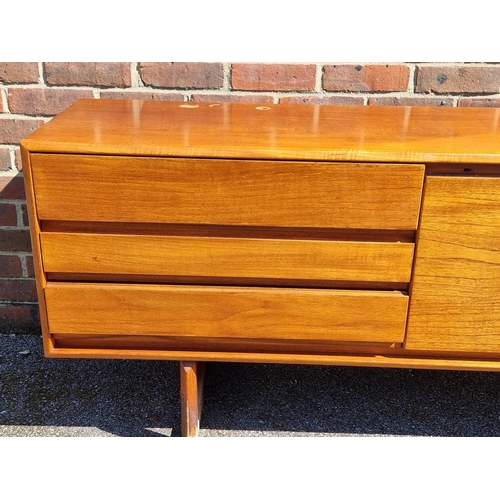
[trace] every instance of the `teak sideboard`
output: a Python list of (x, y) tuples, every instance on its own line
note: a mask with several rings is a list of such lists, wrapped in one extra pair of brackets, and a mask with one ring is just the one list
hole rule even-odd
[(480, 370), (500, 370), (500, 109), (301, 105), (83, 100), (68, 108), (21, 143), (45, 353), (49, 357), (128, 358), (175, 360), (181, 361), (182, 434), (197, 435), (205, 361), (330, 364), (336, 365)]

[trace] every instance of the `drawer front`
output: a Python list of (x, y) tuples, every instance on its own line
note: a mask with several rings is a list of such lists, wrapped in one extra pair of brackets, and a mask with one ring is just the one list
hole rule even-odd
[(33, 154), (31, 158), (38, 216), (42, 220), (231, 225), (255, 226), (415, 230), (417, 225), (424, 169), (423, 165), (359, 164), (315, 162), (219, 160), (38, 154)]
[(407, 297), (398, 292), (383, 292), (242, 287), (145, 285), (65, 284), (50, 283), (45, 290), (50, 334), (143, 335), (186, 337), (293, 340), (322, 341), (399, 342), (403, 341), (408, 302)]
[(48, 273), (56, 273), (102, 275), (127, 275), (132, 279), (134, 275), (235, 278), (270, 279), (332, 280), (398, 283), (409, 283), (414, 245), (410, 243), (399, 243), (273, 239), (161, 236), (46, 232), (41, 234), (41, 240), (44, 270)]

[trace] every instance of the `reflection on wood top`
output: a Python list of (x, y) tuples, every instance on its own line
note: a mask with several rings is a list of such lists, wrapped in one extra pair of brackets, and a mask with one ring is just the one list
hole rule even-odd
[(459, 162), (500, 164), (500, 108), (396, 107), (269, 104), (168, 102), (129, 100), (80, 100), (21, 142), (31, 152), (75, 153), (153, 156), (168, 156), (218, 158), (369, 161), (374, 162)]

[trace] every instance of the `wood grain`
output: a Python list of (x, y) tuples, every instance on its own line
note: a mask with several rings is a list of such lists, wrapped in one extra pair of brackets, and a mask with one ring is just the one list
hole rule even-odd
[(402, 343), (361, 342), (355, 343), (348, 341), (341, 342), (319, 341), (310, 341), (236, 338), (193, 337), (149, 335), (83, 334), (53, 334), (54, 346), (58, 348), (99, 349), (107, 348), (112, 350), (123, 349), (127, 350), (142, 349), (162, 351), (188, 350), (193, 351), (220, 352), (249, 352), (273, 354), (277, 353), (286, 354), (330, 354), (334, 355), (343, 354), (372, 354), (398, 355), (403, 356)]
[(214, 158), (315, 160), (389, 162), (500, 163), (500, 110), (492, 108), (357, 106), (348, 106), (268, 104), (264, 107), (247, 103), (183, 103), (142, 101), (82, 100), (69, 108), (24, 140), (23, 144), (32, 152), (44, 152)]
[(69, 334), (74, 333), (160, 335), (224, 338), (246, 338), (378, 342), (402, 342), (404, 334), (408, 298), (399, 292), (384, 292), (241, 287), (145, 285), (63, 284), (48, 283), (45, 292), (51, 334)]
[(92, 221), (191, 224), (386, 229), (415, 229), (417, 225), (424, 169), (423, 165), (398, 165), (215, 160), (59, 155), (33, 155), (32, 161), (39, 219), (47, 220)]
[(47, 312), (46, 307), (44, 289), (46, 285), (46, 276), (43, 268), (42, 259), (42, 253), (40, 239), (40, 222), (37, 216), (36, 199), (33, 185), (32, 174), (31, 155), (25, 148), (21, 146), (21, 151), (23, 167), (23, 174), (25, 187), (27, 207), (27, 212), (29, 219), (31, 245), (33, 256), (33, 263), (38, 300), (40, 317), (40, 324), (42, 332), (44, 351), (47, 356), (53, 349), (53, 340), (49, 333)]
[(390, 243), (269, 239), (188, 237), (175, 237), (73, 233), (49, 233), (40, 234), (45, 272), (70, 273), (117, 274), (198, 277), (263, 278), (307, 280), (336, 280), (382, 282), (409, 282), (411, 271), (414, 245), (407, 243)]
[[(73, 105), (21, 143), (45, 351), (50, 357), (103, 357), (221, 361), (301, 363), (427, 368), (500, 370), (499, 247), (500, 207), (500, 110), (483, 108), (357, 107), (189, 103), (88, 100)], [(404, 336), (408, 298), (402, 293), (304, 288), (358, 285), (406, 287), (409, 258), (400, 251), (413, 242), (419, 216), (424, 167), (428, 173), (411, 290), (411, 301), (406, 342)], [(169, 271), (179, 272), (177, 285), (141, 284), (55, 283), (50, 279), (162, 280)], [(325, 271), (330, 278), (303, 279), (303, 275), (320, 276)], [(405, 273), (405, 282), (386, 282)], [(193, 286), (192, 279), (212, 286)]]
[(479, 371), (500, 371), (500, 359), (482, 358), (467, 355), (460, 356), (439, 356), (434, 353), (416, 354), (407, 351), (400, 354), (394, 355), (384, 353), (376, 354), (333, 354), (329, 353), (325, 354), (294, 353), (286, 354), (277, 352), (271, 353), (244, 351), (223, 352), (202, 350), (157, 350), (145, 349), (81, 348), (76, 346), (69, 348), (54, 348), (47, 355), (53, 358), (87, 358), (120, 359), (165, 360), (182, 360), (189, 361), (193, 359), (215, 362), (277, 363), (375, 367), (450, 370)]
[(181, 432), (183, 437), (197, 437), (199, 432), (203, 401), (203, 392), (204, 378), (206, 367), (206, 363), (189, 361), (182, 361), (180, 364), (180, 393), (181, 415)]
[(458, 352), (500, 352), (500, 178), (469, 178), (436, 176), (426, 179), (425, 196), (417, 249), (406, 345), (406, 349), (413, 349)]
[(380, 242), (415, 243), (415, 230), (393, 230), (353, 229), (290, 227), (256, 226), (203, 225), (187, 224), (149, 223), (132, 223), (71, 221), (51, 220), (44, 220), (40, 222), (41, 232), (75, 233), (110, 234), (143, 235), (170, 236), (234, 238), (312, 240)]

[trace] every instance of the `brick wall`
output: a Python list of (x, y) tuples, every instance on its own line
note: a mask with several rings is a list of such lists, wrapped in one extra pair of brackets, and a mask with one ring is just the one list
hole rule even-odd
[(500, 107), (500, 63), (302, 63), (286, 64), (264, 63), (41, 63), (0, 63), (0, 333), (38, 332), (36, 296), (19, 150), (20, 140), (79, 98), (172, 100), (177, 101), (239, 101), (273, 103), (303, 103), (349, 105), (390, 105), (477, 106)]

